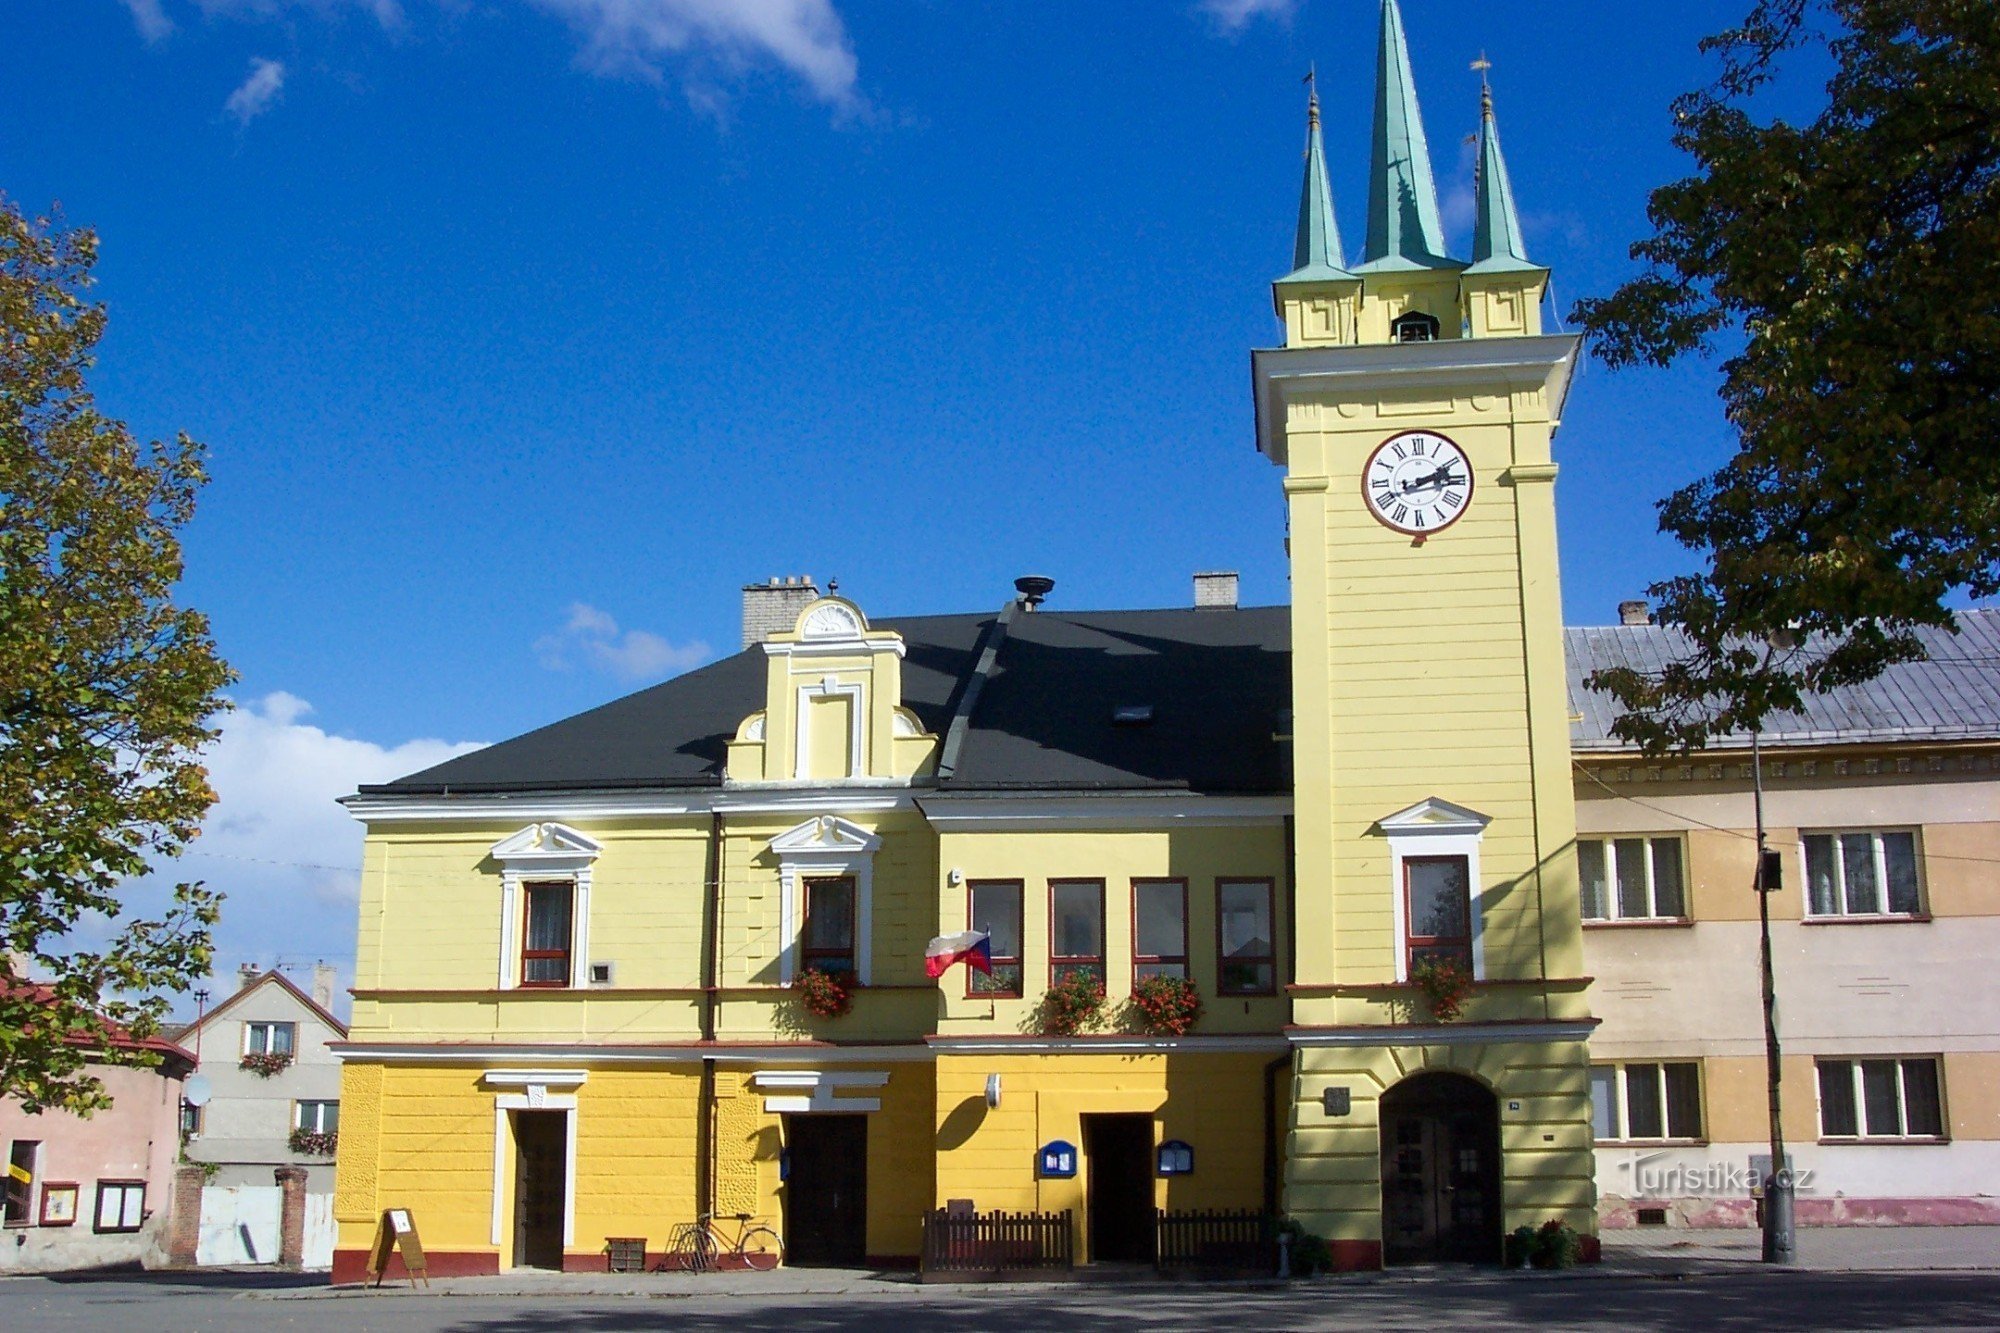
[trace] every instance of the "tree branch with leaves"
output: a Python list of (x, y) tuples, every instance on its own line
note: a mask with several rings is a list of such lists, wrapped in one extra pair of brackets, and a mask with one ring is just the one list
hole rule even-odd
[(123, 423), (98, 413), (86, 380), (107, 321), (104, 307), (87, 300), (97, 238), (48, 218), (30, 218), (0, 195), (0, 1094), (33, 1110), (54, 1107), (86, 1113), (109, 1103), (87, 1063), (144, 1064), (158, 1058), (116, 1036), (155, 1036), (171, 1000), (207, 974), (220, 896), (193, 882), (158, 891), (133, 885), (190, 843), (214, 797), (199, 759), (232, 674), (217, 655), (205, 618), (171, 600), (183, 568), (178, 534), (190, 519), (205, 475), (202, 448), (186, 438), (140, 446)]
[[(1599, 358), (1614, 368), (1721, 354), (1721, 399), (1739, 446), (1726, 464), (1665, 498), (1660, 528), (1703, 557), (1707, 568), (1653, 585), (1660, 621), (1685, 633), (1684, 654), (1664, 672), (1617, 667), (1592, 677), (1625, 711), (1614, 730), (1651, 751), (1688, 748), (1799, 707), (1807, 695), (1869, 679), (1890, 665), (1923, 656), (1915, 629), (1951, 625), (1948, 598), (2000, 592), (2000, 322), (2000, 7), (1987, 0), (1758, 0), (1743, 24), (1702, 43), (1722, 65), (1715, 83), (1676, 100), (1674, 143), (1693, 158), (1695, 174), (1654, 190), (1647, 210), (1655, 232), (1631, 248), (1645, 270), (1607, 297), (1582, 301), (1575, 312)], [(1760, 100), (1809, 47), (1822, 49), (1834, 66), (1816, 117), (1803, 125), (1756, 115)], [(1772, 633), (1791, 633), (1812, 649), (1773, 656), (1762, 650)]]

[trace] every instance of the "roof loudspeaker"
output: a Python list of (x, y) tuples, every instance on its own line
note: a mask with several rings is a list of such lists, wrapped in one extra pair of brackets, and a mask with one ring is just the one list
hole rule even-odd
[(1020, 598), (1021, 603), (1029, 610), (1037, 609), (1056, 585), (1052, 578), (1037, 576), (1021, 576), (1014, 581), (1014, 586)]

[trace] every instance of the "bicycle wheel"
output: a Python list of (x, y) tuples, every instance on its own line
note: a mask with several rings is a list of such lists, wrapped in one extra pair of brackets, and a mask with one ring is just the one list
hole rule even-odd
[(783, 1244), (776, 1232), (768, 1226), (759, 1225), (748, 1228), (738, 1242), (737, 1251), (747, 1268), (757, 1271), (769, 1271), (778, 1267), (783, 1257)]

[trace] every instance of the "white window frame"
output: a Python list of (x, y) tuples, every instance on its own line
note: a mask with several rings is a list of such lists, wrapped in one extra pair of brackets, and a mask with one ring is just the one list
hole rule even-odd
[(556, 822), (531, 823), (493, 845), (489, 854), (501, 867), (501, 922), (498, 965), (498, 989), (520, 989), (522, 940), (525, 927), (525, 885), (530, 882), (568, 882), (572, 885), (570, 967), (568, 987), (531, 987), (552, 993), (589, 988), (590, 904), (594, 862), (603, 850), (602, 844), (573, 828)]
[(1467, 865), (1473, 980), (1482, 982), (1487, 976), (1484, 954), (1480, 845), (1490, 817), (1433, 796), (1378, 821), (1377, 827), (1387, 840), (1390, 852), (1390, 893), (1393, 906), (1395, 979), (1399, 983), (1409, 982), (1405, 860), (1422, 858), (1463, 856)]
[(780, 904), (778, 975), (780, 985), (789, 985), (800, 969), (805, 879), (850, 875), (855, 881), (854, 955), (856, 984), (866, 986), (872, 982), (872, 865), (881, 837), (847, 820), (831, 815), (820, 815), (783, 832), (771, 841), (768, 848), (779, 864)]
[[(798, 687), (796, 695), (794, 778), (801, 782), (853, 780), (864, 777), (868, 771), (865, 750), (867, 720), (863, 685), (858, 682), (843, 683), (836, 675), (822, 675), (818, 682)], [(814, 699), (845, 697), (850, 700), (848, 772), (832, 779), (810, 777), (812, 760), (810, 749), (811, 709)]]
[[(1909, 920), (1926, 915), (1927, 903), (1923, 843), (1920, 830), (1914, 827), (1849, 827), (1801, 830), (1799, 840), (1799, 860), (1802, 882), (1802, 911), (1805, 919), (1821, 921), (1854, 920)], [(1856, 912), (1846, 910), (1848, 895), (1845, 873), (1845, 854), (1840, 842), (1850, 836), (1866, 836), (1870, 838), (1878, 894), (1883, 906), (1880, 910)], [(1888, 910), (1889, 885), (1883, 837), (1892, 834), (1907, 834), (1911, 839), (1916, 881), (1917, 904), (1912, 912)], [(1840, 909), (1830, 913), (1814, 911), (1811, 870), (1807, 850), (1807, 840), (1813, 837), (1827, 837), (1834, 840), (1834, 864)]]
[[(1595, 843), (1603, 849), (1605, 873), (1605, 915), (1584, 917), (1585, 922), (1604, 923), (1648, 921), (1686, 921), (1692, 918), (1688, 852), (1685, 837), (1679, 833), (1656, 834), (1629, 833), (1579, 836), (1578, 892), (1580, 909), (1582, 902), (1582, 874), (1580, 848), (1584, 843)], [(1622, 841), (1642, 841), (1646, 849), (1644, 860), (1648, 912), (1643, 915), (1622, 915), (1616, 859), (1616, 844)], [(1680, 861), (1682, 909), (1679, 913), (1669, 914), (1659, 912), (1655, 844), (1669, 841), (1677, 847)]]
[[(1814, 1064), (1814, 1087), (1820, 1139), (1836, 1143), (1942, 1143), (1950, 1140), (1950, 1127), (1944, 1064), (1941, 1056), (1916, 1054), (1904, 1055), (1869, 1054), (1865, 1055), (1827, 1055), (1816, 1058)], [(1866, 1096), (1862, 1070), (1863, 1063), (1889, 1063), (1895, 1068), (1898, 1122), (1905, 1127), (1903, 1132), (1888, 1134), (1875, 1133), (1868, 1129)], [(1939, 1119), (1939, 1133), (1908, 1133), (1909, 1114), (1905, 1064), (1919, 1060), (1929, 1062), (1936, 1071)], [(1852, 1134), (1834, 1134), (1826, 1129), (1821, 1067), (1829, 1063), (1846, 1063), (1849, 1067), (1857, 1131)]]
[[(1599, 1143), (1690, 1144), (1706, 1142), (1707, 1111), (1702, 1063), (1699, 1059), (1663, 1057), (1656, 1059), (1592, 1063), (1592, 1074), (1601, 1069), (1613, 1070), (1615, 1103), (1612, 1108), (1613, 1134)], [(1654, 1066), (1664, 1134), (1658, 1136), (1634, 1136), (1630, 1130), (1629, 1066), (1635, 1064)], [(1695, 1068), (1697, 1116), (1701, 1122), (1694, 1135), (1677, 1135), (1670, 1132), (1671, 1105), (1666, 1084), (1666, 1067), (1683, 1065)], [(1596, 1108), (1593, 1104), (1592, 1119), (1594, 1125)]]
[[(298, 1099), (294, 1101), (293, 1129), (314, 1133), (337, 1133), (339, 1099)], [(309, 1125), (305, 1122), (306, 1107), (322, 1108), (333, 1107), (336, 1129), (330, 1130), (323, 1127), (324, 1113), (314, 1115), (315, 1123)]]
[[(242, 1054), (246, 1056), (256, 1054), (284, 1054), (296, 1060), (298, 1056), (298, 1025), (296, 1021), (280, 1020), (264, 1021), (260, 1020), (243, 1022), (243, 1033)], [(289, 1029), (291, 1035), (288, 1049), (282, 1052), (273, 1050), (271, 1039), (279, 1029)], [(266, 1039), (261, 1048), (254, 1039), (254, 1035), (258, 1029), (266, 1030)]]

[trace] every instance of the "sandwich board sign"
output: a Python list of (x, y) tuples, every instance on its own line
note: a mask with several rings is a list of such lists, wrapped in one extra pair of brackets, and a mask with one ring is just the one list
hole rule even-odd
[(414, 1286), (419, 1281), (428, 1286), (427, 1262), (412, 1215), (408, 1209), (388, 1209), (383, 1211), (366, 1270), (376, 1279), (374, 1285), (378, 1287), (384, 1282), (391, 1252), (399, 1254)]

